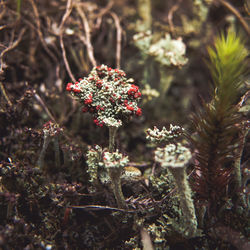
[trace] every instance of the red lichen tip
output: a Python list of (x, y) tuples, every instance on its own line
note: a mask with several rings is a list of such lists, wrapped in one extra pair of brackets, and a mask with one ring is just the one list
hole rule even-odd
[(136, 112), (136, 113), (137, 116), (141, 116), (142, 115), (142, 111), (141, 108), (138, 108)]
[(66, 89), (67, 91), (71, 91), (72, 89), (72, 83), (68, 83), (66, 87)]

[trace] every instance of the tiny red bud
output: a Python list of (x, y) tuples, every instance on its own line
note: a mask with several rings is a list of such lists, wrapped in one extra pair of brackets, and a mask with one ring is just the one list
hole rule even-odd
[(66, 89), (67, 91), (71, 91), (72, 89), (72, 83), (68, 83), (66, 87)]
[(131, 111), (134, 111), (134, 108), (128, 105), (127, 106), (126, 108)]
[(136, 112), (136, 113), (137, 116), (141, 116), (142, 115), (142, 111), (141, 108), (138, 108)]
[(80, 89), (76, 88), (72, 90), (76, 93), (80, 93), (82, 91)]

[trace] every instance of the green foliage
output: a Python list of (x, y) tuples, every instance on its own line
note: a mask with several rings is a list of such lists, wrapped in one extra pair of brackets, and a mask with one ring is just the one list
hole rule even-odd
[(246, 64), (243, 63), (248, 53), (240, 37), (237, 37), (234, 32), (229, 32), (227, 36), (221, 35), (221, 37), (217, 38), (215, 42), (215, 49), (209, 47), (208, 49), (210, 60), (209, 66), (212, 76), (214, 83), (216, 87), (215, 105), (226, 107), (230, 108), (230, 105), (234, 104), (238, 96), (239, 98), (239, 90), (242, 85), (242, 76), (246, 70)]
[(225, 198), (227, 186), (231, 178), (234, 165), (234, 160), (237, 156), (237, 153), (240, 146), (240, 136), (241, 127), (236, 124), (241, 124), (242, 119), (238, 112), (236, 104), (237, 98), (239, 97), (242, 84), (242, 76), (246, 69), (244, 62), (247, 56), (247, 52), (242, 41), (234, 33), (230, 32), (225, 36), (223, 35), (215, 40), (215, 48), (208, 48), (210, 59), (209, 67), (215, 86), (215, 92), (211, 102), (207, 104), (203, 103), (203, 110), (193, 115), (193, 121), (197, 136), (191, 140), (198, 151), (196, 158), (198, 162), (196, 168), (199, 174), (195, 175), (195, 180), (194, 187), (199, 199), (208, 201), (211, 212), (215, 213), (222, 205)]

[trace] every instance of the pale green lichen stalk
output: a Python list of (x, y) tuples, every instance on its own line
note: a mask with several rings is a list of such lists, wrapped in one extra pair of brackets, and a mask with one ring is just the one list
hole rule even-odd
[(40, 168), (40, 169), (44, 168), (44, 160), (46, 152), (50, 142), (53, 140), (54, 145), (55, 161), (56, 167), (59, 167), (60, 165), (60, 152), (59, 147), (58, 136), (63, 130), (58, 124), (51, 121), (49, 121), (43, 125), (43, 145), (38, 159), (37, 164)]
[(103, 162), (104, 166), (108, 171), (109, 175), (111, 179), (111, 185), (119, 208), (125, 208), (126, 206), (125, 199), (122, 192), (121, 185), (121, 178), (124, 167), (128, 164), (129, 161), (127, 156), (123, 156), (117, 149), (116, 152), (110, 153), (112, 152), (105, 152), (103, 156)]
[(111, 186), (113, 192), (119, 208), (125, 208), (126, 204), (125, 203), (125, 199), (123, 195), (121, 187), (121, 183), (122, 177), (128, 178), (124, 173), (124, 167), (128, 165), (129, 160), (127, 156), (123, 156), (117, 149), (115, 152), (111, 152), (103, 150), (100, 146), (97, 145), (92, 148), (89, 148), (87, 155), (87, 162), (88, 168), (87, 172), (89, 173), (90, 177), (90, 181), (94, 186), (98, 186), (100, 184), (106, 185), (107, 184)]
[(86, 156), (87, 156), (87, 160), (86, 162), (88, 166), (87, 173), (88, 173), (90, 177), (89, 181), (94, 184), (97, 184), (98, 182), (98, 169), (102, 160), (102, 156), (103, 150), (99, 145), (95, 145), (93, 148), (89, 147), (89, 149)]
[(191, 195), (192, 193), (188, 181), (185, 167), (191, 158), (192, 157), (191, 153), (188, 148), (184, 147), (179, 143), (175, 144), (170, 144), (163, 148), (157, 148), (155, 152), (155, 161), (160, 163), (163, 168), (168, 168), (170, 172), (173, 176), (178, 190), (180, 202), (181, 210), (182, 208), (183, 220), (184, 226), (181, 233), (182, 233), (187, 237), (194, 237), (197, 232), (197, 219), (195, 214), (195, 210), (193, 202)]

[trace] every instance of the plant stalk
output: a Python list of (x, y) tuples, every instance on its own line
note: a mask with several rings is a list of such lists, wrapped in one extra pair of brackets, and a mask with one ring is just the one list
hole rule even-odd
[(183, 216), (184, 216), (184, 222), (185, 234), (189, 237), (194, 237), (197, 231), (197, 219), (195, 214), (195, 210), (192, 197), (191, 196), (191, 190), (189, 184), (187, 180), (187, 175), (184, 167), (180, 168), (182, 167), (172, 168), (173, 167), (169, 168), (175, 180), (177, 187), (179, 195), (180, 200), (180, 204)]
[(118, 207), (119, 208), (125, 208), (126, 206), (125, 199), (122, 190), (121, 179), (121, 175), (122, 169), (118, 168), (119, 169), (115, 169), (111, 168), (113, 169), (109, 169), (109, 175), (111, 179), (111, 187), (113, 191)]
[(113, 126), (110, 126), (109, 129), (109, 151), (110, 153), (114, 152), (115, 146), (115, 139), (116, 133), (118, 128)]

